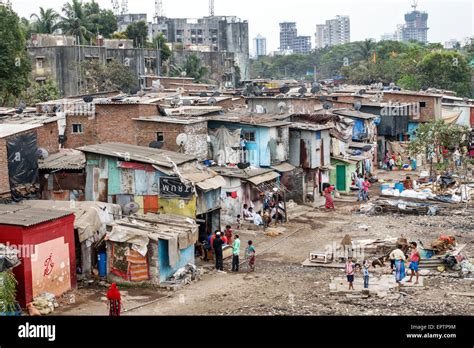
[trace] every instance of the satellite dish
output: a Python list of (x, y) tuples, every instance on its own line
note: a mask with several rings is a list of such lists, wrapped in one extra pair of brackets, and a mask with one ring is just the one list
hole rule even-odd
[(354, 104), (354, 109), (358, 111), (360, 111), (360, 110), (362, 106), (362, 105), (361, 101), (356, 101)]
[(38, 148), (38, 149), (36, 153), (36, 154), (39, 159), (43, 159), (43, 160), (47, 158), (49, 155), (48, 151), (46, 149), (42, 148)]
[(16, 114), (22, 114), (23, 113), (23, 109), (21, 108), (17, 109), (15, 111)]
[(285, 110), (287, 106), (285, 102), (279, 102), (277, 106), (280, 113), (283, 113)]
[(422, 86), (421, 90), (423, 91), (427, 91), (429, 88), (425, 85), (426, 86)]
[(210, 98), (209, 98), (207, 102), (209, 104), (207, 105), (213, 106), (217, 104), (217, 100), (213, 97), (212, 97)]
[(135, 202), (130, 202), (125, 205), (124, 206), (122, 210), (124, 215), (128, 215), (137, 213), (140, 209), (140, 205)]
[(150, 148), (159, 149), (161, 149), (163, 147), (164, 143), (160, 141), (152, 141), (149, 145)]
[(201, 92), (200, 95), (200, 97), (205, 98), (203, 97), (208, 97), (208, 94), (205, 92)]
[(160, 105), (158, 105), (158, 111), (160, 116), (168, 116), (165, 109)]
[(176, 90), (177, 93), (182, 94), (186, 91), (185, 90), (183, 87), (178, 87)]
[(286, 94), (290, 91), (290, 87), (285, 85), (285, 86), (280, 87), (279, 89), (280, 93), (285, 94)]
[(171, 102), (171, 105), (175, 107), (179, 106), (180, 102), (181, 102), (181, 98), (179, 96), (175, 96), (175, 98), (174, 96)]
[(319, 96), (319, 100), (323, 102), (327, 100), (327, 97), (323, 95), (321, 96)]
[(218, 91), (214, 91), (212, 95), (213, 97), (217, 97), (221, 96), (221, 93)]
[(263, 89), (261, 87), (257, 86), (255, 86), (254, 91), (255, 96), (262, 96), (263, 94)]
[(367, 152), (371, 150), (372, 150), (372, 145), (367, 145), (363, 147), (362, 150), (363, 152)]
[(187, 134), (183, 133), (182, 133), (178, 135), (176, 139), (177, 146), (186, 145), (188, 138)]
[(23, 101), (22, 100), (19, 104), (19, 109), (23, 109), (24, 110), (27, 106), (25, 102)]
[(333, 93), (333, 89), (332, 88), (328, 88), (327, 91), (328, 94), (332, 94)]
[(333, 108), (333, 104), (331, 102), (327, 101), (325, 103), (324, 101), (323, 108), (326, 110), (332, 109)]
[(389, 87), (393, 89), (395, 87), (395, 83), (393, 82), (392, 81), (389, 85)]
[(364, 89), (362, 89), (357, 92), (358, 95), (362, 95), (366, 93), (366, 90)]
[(305, 87), (301, 87), (298, 91), (300, 95), (305, 95), (303, 94), (307, 93), (307, 88)]
[(319, 84), (314, 84), (311, 89), (311, 93), (314, 94), (318, 93), (321, 89)]
[(191, 106), (192, 104), (191, 100), (189, 99), (183, 99), (182, 102), (183, 106)]
[(93, 97), (91, 96), (85, 96), (83, 99), (84, 102), (87, 103), (91, 103), (93, 101)]

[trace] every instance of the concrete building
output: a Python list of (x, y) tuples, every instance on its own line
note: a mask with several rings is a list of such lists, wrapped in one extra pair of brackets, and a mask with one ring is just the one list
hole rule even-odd
[(284, 52), (291, 51), (292, 53), (305, 54), (310, 53), (311, 49), (311, 37), (307, 36), (298, 36), (297, 31), (296, 22), (284, 22), (280, 24), (280, 52)]
[(266, 56), (267, 54), (266, 38), (259, 34), (254, 38), (254, 53), (255, 57)]
[(170, 43), (180, 45), (182, 49), (192, 51), (219, 52), (229, 52), (234, 54), (235, 63), (240, 69), (242, 79), (250, 79), (249, 60), (249, 31), (248, 22), (234, 16), (212, 16), (197, 19), (160, 17), (157, 23), (149, 23), (149, 38), (152, 38), (161, 33), (165, 36)]
[(37, 46), (30, 46), (26, 49), (32, 62), (32, 70), (30, 78), (34, 82), (41, 83), (47, 79), (51, 79), (55, 81), (63, 96), (71, 96), (80, 95), (86, 93), (88, 82), (88, 78), (81, 73), (80, 62), (90, 60), (96, 60), (104, 64), (114, 59), (129, 67), (133, 74), (136, 82), (132, 89), (139, 89), (144, 86), (143, 76), (156, 74), (158, 51), (151, 49), (138, 49), (110, 48), (103, 46), (78, 46), (67, 42), (65, 45)]
[(405, 15), (405, 25), (403, 29), (403, 41), (407, 42), (412, 40), (417, 41), (424, 43), (428, 43), (427, 33), (429, 28), (427, 27), (428, 15), (426, 12), (415, 11), (410, 12)]
[(327, 46), (333, 46), (348, 43), (350, 42), (350, 20), (349, 16), (342, 16), (338, 15), (333, 19), (327, 20), (325, 24), (320, 24), (316, 26), (316, 48), (323, 48)]
[(147, 14), (121, 14), (117, 16), (118, 31), (121, 32), (125, 31), (130, 24), (140, 21), (145, 21), (147, 24)]

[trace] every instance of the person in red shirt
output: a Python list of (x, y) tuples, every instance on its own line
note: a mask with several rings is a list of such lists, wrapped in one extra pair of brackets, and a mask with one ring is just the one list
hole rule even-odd
[(227, 244), (231, 245), (232, 243), (233, 232), (232, 229), (230, 225), (227, 225), (225, 231), (224, 230), (224, 235), (227, 239)]

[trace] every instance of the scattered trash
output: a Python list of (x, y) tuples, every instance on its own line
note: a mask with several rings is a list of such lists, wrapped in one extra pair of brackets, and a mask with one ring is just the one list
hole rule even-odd
[(36, 314), (35, 310), (31, 308), (32, 306), (42, 315), (46, 315), (52, 313), (59, 305), (54, 294), (49, 293), (45, 292), (34, 298), (33, 300), (34, 301), (29, 304), (29, 312), (32, 313)]

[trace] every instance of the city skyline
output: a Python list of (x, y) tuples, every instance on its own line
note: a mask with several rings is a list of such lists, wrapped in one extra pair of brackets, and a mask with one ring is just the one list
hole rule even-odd
[[(243, 0), (237, 4), (216, 0), (215, 5), (217, 15), (235, 15), (249, 22), (250, 38), (254, 38), (259, 34), (267, 38), (267, 52), (277, 51), (279, 47), (279, 23), (288, 21), (297, 23), (299, 35), (312, 37), (312, 42), (314, 47), (314, 34), (316, 30), (316, 25), (338, 15), (349, 15), (351, 22), (351, 41), (358, 41), (370, 38), (379, 38), (386, 33), (393, 32), (396, 25), (403, 22), (405, 13), (412, 11), (411, 6), (412, 2), (407, 0), (387, 0), (382, 3), (374, 0), (360, 1), (335, 0), (329, 3), (317, 0), (298, 0), (294, 3), (300, 6), (289, 6), (282, 1), (272, 1), (270, 10), (270, 1), (264, 0), (253, 2), (249, 0)], [(428, 12), (430, 17), (428, 41), (443, 43), (452, 39), (460, 40), (465, 37), (473, 35), (473, 6), (470, 1), (462, 0), (457, 1), (433, 0), (419, 1), (418, 10)], [(191, 2), (186, 0), (174, 1), (163, 0), (164, 12), (166, 16), (174, 18), (196, 18), (208, 15), (208, 0), (196, 0)], [(38, 0), (32, 8), (30, 1), (22, 0), (12, 0), (13, 9), (21, 16), (29, 18), (31, 14), (39, 12), (39, 7), (53, 8), (59, 12), (66, 0)], [(128, 6), (130, 13), (148, 13), (148, 22), (152, 20), (154, 12), (154, 2), (150, 1), (130, 2)], [(112, 10), (112, 5), (109, 0), (97, 0), (100, 6)], [(387, 12), (387, 16), (380, 15)]]

